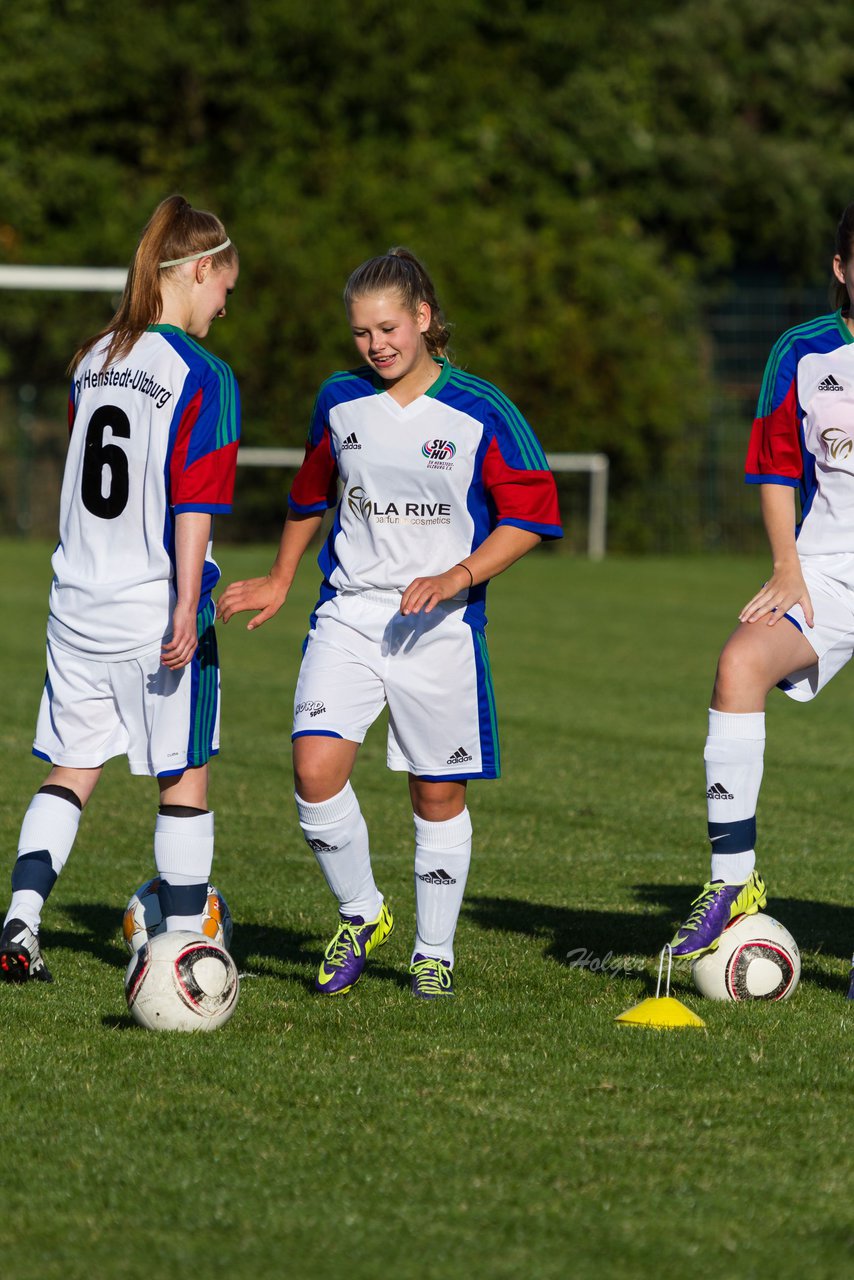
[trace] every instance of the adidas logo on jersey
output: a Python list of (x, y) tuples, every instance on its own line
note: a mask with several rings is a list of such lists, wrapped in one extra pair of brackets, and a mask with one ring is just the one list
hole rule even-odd
[(721, 784), (716, 784), (711, 785), (707, 792), (707, 799), (712, 800), (731, 800), (735, 797)]
[(820, 383), (817, 389), (819, 392), (826, 391), (844, 391), (844, 386), (831, 374)]
[(321, 839), (307, 839), (307, 843), (314, 853), (325, 853), (337, 851), (338, 846), (334, 846), (327, 843)]
[(443, 869), (438, 869), (435, 871), (422, 874), (416, 877), (423, 882), (431, 884), (442, 885), (451, 885), (456, 883), (456, 879), (452, 877)]
[(461, 746), (449, 757), (446, 763), (449, 765), (453, 765), (470, 762), (474, 758), (466, 752), (465, 748)]
[(353, 432), (344, 440), (341, 446), (341, 451), (348, 450), (360, 450), (362, 446), (358, 441), (355, 432)]

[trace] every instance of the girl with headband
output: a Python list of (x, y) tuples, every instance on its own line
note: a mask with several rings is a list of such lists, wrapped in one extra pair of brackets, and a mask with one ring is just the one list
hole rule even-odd
[(54, 556), (47, 631), (47, 676), (32, 750), (52, 767), (24, 816), (12, 879), (11, 901), (0, 937), (0, 978), (13, 982), (52, 980), (39, 945), (42, 909), (72, 849), (81, 815), (109, 758), (126, 754), (131, 772), (157, 778), (160, 804), (154, 831), (154, 856), (165, 928), (201, 930), (214, 848), (214, 818), (207, 806), (208, 762), (219, 746), (219, 674), (211, 593), (220, 575), (211, 555), (212, 515), (230, 511), (240, 427), (239, 397), (232, 370), (200, 345), (214, 320), (225, 315), (227, 299), (238, 278), (238, 256), (219, 219), (175, 194), (159, 204), (139, 239), (119, 308), (108, 326), (81, 346), (70, 363), (70, 436), (60, 501), (60, 537)]

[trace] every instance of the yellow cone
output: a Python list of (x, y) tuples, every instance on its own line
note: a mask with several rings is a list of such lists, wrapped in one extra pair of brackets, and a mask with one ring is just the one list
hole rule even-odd
[(680, 1027), (704, 1027), (705, 1023), (702, 1019), (674, 997), (668, 995), (663, 997), (648, 997), (615, 1018), (616, 1022), (632, 1025), (645, 1025), (663, 1028)]

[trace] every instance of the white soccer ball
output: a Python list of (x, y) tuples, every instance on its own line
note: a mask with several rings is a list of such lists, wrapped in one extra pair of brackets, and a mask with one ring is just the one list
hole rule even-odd
[[(124, 912), (122, 928), (124, 942), (129, 953), (135, 954), (145, 941), (164, 932), (165, 928), (161, 914), (158, 893), (160, 879), (156, 877), (144, 882), (131, 897)], [(209, 885), (201, 932), (227, 949), (231, 946), (233, 923), (230, 911), (224, 898), (214, 885)]]
[(756, 1000), (787, 1000), (797, 988), (801, 970), (801, 960), (797, 943), (787, 929), (771, 916), (758, 912), (752, 915), (739, 915), (726, 927), (716, 949), (694, 961), (691, 972), (700, 994), (712, 999), (737, 1001)]
[(184, 931), (164, 932), (145, 942), (131, 959), (125, 975), (125, 992), (130, 1013), (138, 1024), (149, 1029), (192, 1032), (209, 1031), (221, 1026), (231, 1018), (239, 996), (239, 975), (233, 960), (224, 948), (205, 935)]

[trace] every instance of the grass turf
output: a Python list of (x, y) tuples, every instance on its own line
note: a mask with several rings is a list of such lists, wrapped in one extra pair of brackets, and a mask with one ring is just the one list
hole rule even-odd
[[(849, 868), (850, 672), (807, 709), (776, 695), (769, 700), (767, 770), (759, 812), (761, 860), (774, 912), (800, 941), (805, 966), (800, 988), (787, 1005), (728, 1006), (702, 1002), (679, 969), (674, 993), (703, 1015), (708, 1029), (664, 1032), (615, 1025), (616, 1015), (654, 989), (658, 952), (706, 873), (704, 774), (705, 709), (717, 651), (765, 566), (757, 561), (611, 559), (599, 565), (538, 551), (491, 587), (489, 636), (502, 731), (504, 779), (470, 787), (476, 850), (458, 936), (457, 999), (420, 1005), (409, 996), (407, 967), (413, 924), (411, 830), (404, 777), (386, 772), (381, 726), (366, 741), (354, 780), (370, 828), (378, 882), (395, 909), (397, 928), (352, 996), (338, 1001), (312, 997), (310, 981), (336, 916), (294, 819), (289, 762), (290, 699), (317, 574), (306, 562), (283, 613), (252, 636), (238, 618), (220, 633), (224, 683), (223, 756), (213, 765), (212, 802), (217, 812), (216, 880), (235, 916), (234, 952), (244, 979), (234, 1020), (214, 1036), (153, 1035), (131, 1025), (124, 1004), (120, 913), (132, 889), (150, 874), (155, 788), (115, 761), (108, 767), (46, 914), (42, 933), (55, 984), (1, 989), (0, 1256), (43, 1280), (184, 1275), (189, 1268), (242, 1276), (651, 1277), (698, 1267), (726, 1277), (844, 1275), (854, 1246), (848, 1119), (852, 1103), (850, 1052), (854, 1010), (844, 999), (854, 927)], [(49, 549), (10, 541), (0, 546), (8, 618), (0, 648), (4, 678), (2, 832), (10, 870), (21, 816), (45, 769), (28, 755), (41, 682)], [(271, 549), (223, 548), (219, 557), (227, 580), (265, 570)]]

